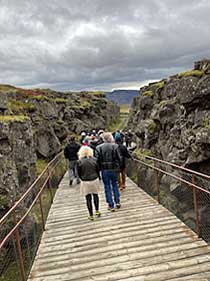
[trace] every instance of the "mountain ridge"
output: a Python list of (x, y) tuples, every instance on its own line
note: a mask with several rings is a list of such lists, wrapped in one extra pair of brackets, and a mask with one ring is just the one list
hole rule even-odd
[(129, 90), (123, 89), (121, 90), (114, 90), (111, 92), (105, 92), (107, 99), (111, 100), (118, 104), (118, 105), (125, 104), (131, 104), (134, 97), (138, 96), (139, 94), (139, 90)]

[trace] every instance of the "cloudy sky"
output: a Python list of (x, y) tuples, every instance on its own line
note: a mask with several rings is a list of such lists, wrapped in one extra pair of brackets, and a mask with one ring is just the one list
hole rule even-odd
[(0, 0), (0, 83), (9, 84), (25, 87), (48, 87), (59, 90), (80, 90), (91, 89), (110, 90), (116, 88), (137, 88), (151, 80), (158, 80), (181, 71), (192, 68), (195, 61), (206, 57), (210, 58), (210, 0), (204, 0), (60, 0)]

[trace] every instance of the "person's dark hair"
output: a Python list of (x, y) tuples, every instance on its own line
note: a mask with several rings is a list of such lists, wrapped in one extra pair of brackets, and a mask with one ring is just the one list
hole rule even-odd
[(121, 138), (120, 137), (118, 138), (114, 141), (118, 144), (123, 144), (123, 142)]
[(69, 139), (69, 141), (75, 141), (75, 137), (74, 136), (70, 136)]

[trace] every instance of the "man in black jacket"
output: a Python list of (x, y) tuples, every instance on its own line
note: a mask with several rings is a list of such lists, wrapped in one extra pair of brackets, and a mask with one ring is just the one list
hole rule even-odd
[(116, 143), (118, 144), (119, 150), (122, 158), (121, 167), (120, 165), (119, 181), (119, 185), (120, 191), (124, 190), (126, 187), (126, 159), (130, 158), (132, 157), (129, 151), (125, 145), (124, 146), (122, 140), (120, 137), (116, 139)]
[[(121, 156), (117, 144), (113, 143), (114, 139), (111, 133), (104, 133), (103, 136), (104, 143), (97, 146), (96, 148), (95, 155), (97, 159), (99, 166), (99, 167), (102, 172), (102, 178), (104, 185), (106, 200), (108, 204), (108, 209), (111, 211), (115, 211), (114, 206), (115, 208), (115, 203), (117, 208), (120, 208), (120, 195), (118, 185), (118, 173), (120, 169), (121, 163)], [(113, 201), (112, 195), (112, 191), (114, 195), (114, 199)]]
[(78, 175), (77, 166), (78, 155), (77, 154), (81, 146), (80, 144), (75, 141), (75, 137), (73, 136), (72, 135), (69, 139), (69, 143), (67, 145), (64, 150), (64, 154), (65, 158), (69, 160), (69, 178), (70, 180), (69, 185), (72, 185), (74, 177), (75, 178), (77, 179), (77, 184), (81, 183)]

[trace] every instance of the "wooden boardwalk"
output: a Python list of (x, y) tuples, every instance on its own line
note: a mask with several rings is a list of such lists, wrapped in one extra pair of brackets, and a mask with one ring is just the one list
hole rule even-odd
[(127, 188), (121, 195), (122, 208), (113, 213), (107, 211), (102, 186), (100, 194), (100, 203), (102, 216), (91, 222), (87, 220), (88, 216), (84, 200), (79, 194), (79, 185), (68, 186), (68, 175), (64, 176), (56, 195), (48, 219), (45, 231), (29, 279), (31, 281), (66, 281), (70, 280), (85, 281), (156, 281), (164, 280), (177, 281), (205, 281), (210, 280), (210, 249), (205, 242), (197, 238), (195, 234), (171, 213), (160, 205), (134, 184), (131, 180), (127, 179)]

